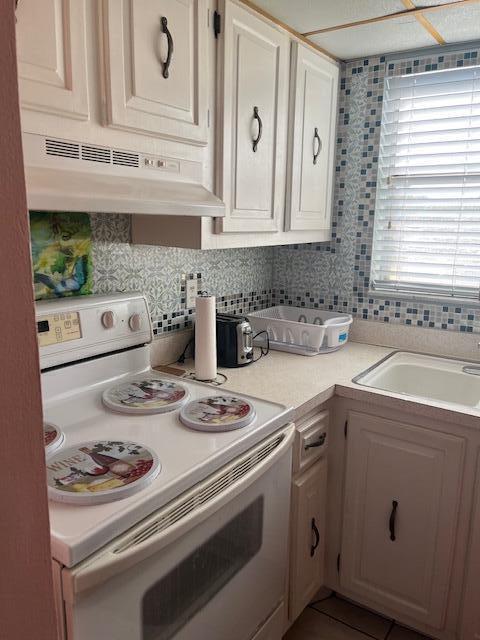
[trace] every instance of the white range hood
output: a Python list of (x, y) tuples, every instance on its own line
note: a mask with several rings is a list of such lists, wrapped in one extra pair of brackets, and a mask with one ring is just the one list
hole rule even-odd
[(225, 215), (224, 203), (200, 183), (201, 175), (198, 163), (71, 141), (24, 133), (23, 138), (28, 207), (32, 210), (96, 212), (160, 215), (221, 217)]

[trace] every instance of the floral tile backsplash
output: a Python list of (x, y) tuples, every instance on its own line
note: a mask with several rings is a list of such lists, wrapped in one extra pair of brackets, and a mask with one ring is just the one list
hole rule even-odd
[(204, 251), (164, 247), (134, 245), (130, 244), (130, 215), (93, 214), (91, 218), (92, 236), (93, 292), (99, 294), (120, 291), (139, 291), (146, 294), (150, 307), (155, 334), (190, 327), (193, 310), (186, 308), (184, 292), (182, 288), (182, 276), (199, 279), (199, 290), (205, 290), (217, 296), (217, 309), (227, 312), (243, 313), (271, 306), (272, 290), (273, 248), (253, 248)]

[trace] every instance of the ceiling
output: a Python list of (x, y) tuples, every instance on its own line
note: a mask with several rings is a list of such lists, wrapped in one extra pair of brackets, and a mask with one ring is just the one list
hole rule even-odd
[[(252, 4), (306, 37), (311, 42), (338, 59), (346, 60), (378, 54), (390, 53), (441, 45), (480, 40), (480, 0), (250, 0)], [(319, 30), (329, 30), (322, 33), (311, 33)]]

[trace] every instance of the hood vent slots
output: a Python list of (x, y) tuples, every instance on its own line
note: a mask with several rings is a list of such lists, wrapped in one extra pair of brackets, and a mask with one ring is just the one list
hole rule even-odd
[(68, 141), (46, 138), (45, 141), (45, 149), (46, 155), (61, 157), (105, 164), (138, 168), (140, 165), (140, 158), (139, 154), (131, 152), (84, 144), (80, 144)]
[(46, 151), (47, 156), (48, 155), (76, 159), (80, 159), (80, 145), (76, 143), (59, 140), (48, 138), (47, 137), (45, 141)]
[(82, 160), (105, 163), (106, 164), (111, 164), (111, 150), (107, 148), (97, 147), (86, 145), (82, 145)]
[(139, 167), (139, 156), (138, 154), (113, 150), (112, 154), (113, 158), (113, 165), (119, 165), (133, 167)]

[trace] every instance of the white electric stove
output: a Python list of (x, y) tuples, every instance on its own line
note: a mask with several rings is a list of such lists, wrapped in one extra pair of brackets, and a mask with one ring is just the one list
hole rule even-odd
[(187, 640), (201, 638), (239, 640), (261, 639), (279, 640), (283, 624), (289, 512), (291, 449), (293, 440), (292, 411), (282, 406), (193, 381), (169, 377), (150, 369), (151, 323), (145, 298), (133, 293), (38, 302), (37, 313), (46, 435), (52, 550), (59, 605), (68, 640), (103, 637), (119, 640)]

